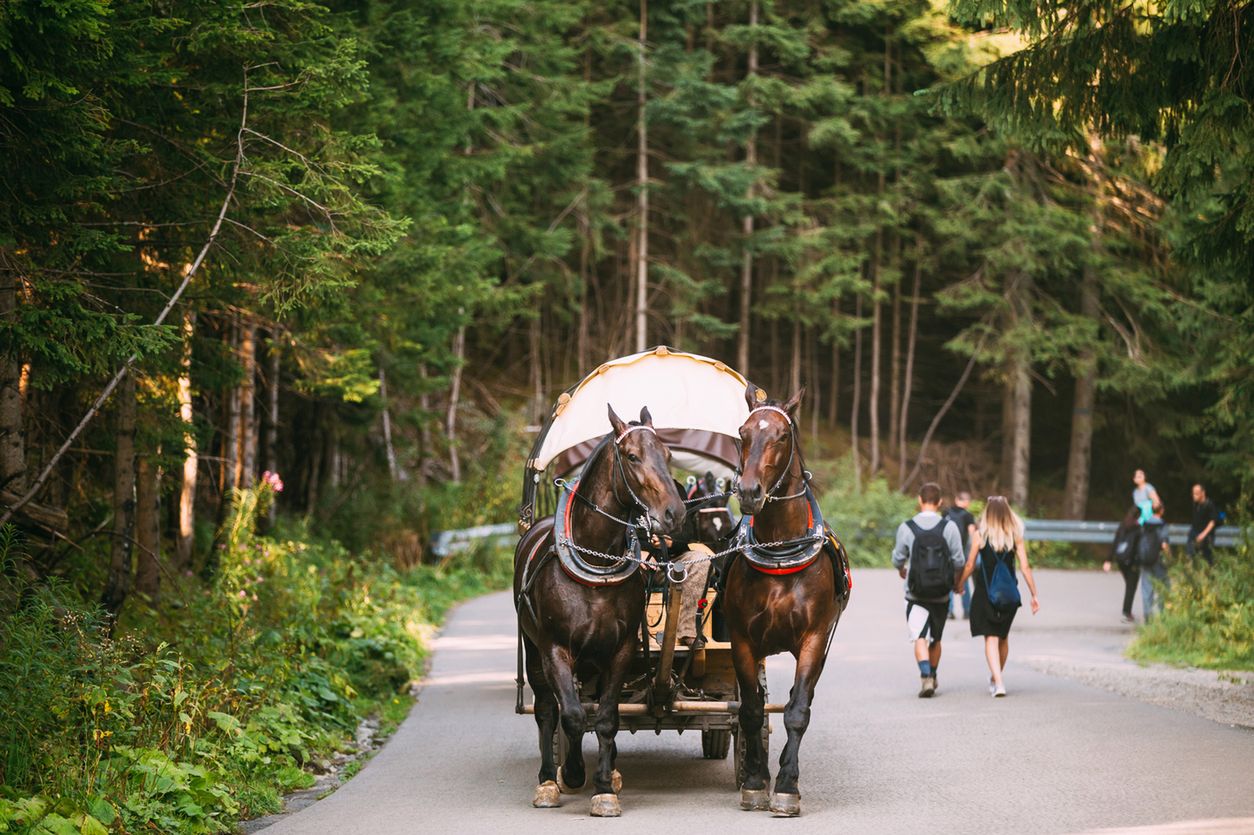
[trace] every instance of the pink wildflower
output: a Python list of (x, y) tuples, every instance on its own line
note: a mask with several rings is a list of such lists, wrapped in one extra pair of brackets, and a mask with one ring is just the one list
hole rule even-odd
[(272, 490), (276, 493), (282, 492), (284, 488), (284, 484), (278, 473), (266, 470), (262, 475), (262, 481), (270, 486)]

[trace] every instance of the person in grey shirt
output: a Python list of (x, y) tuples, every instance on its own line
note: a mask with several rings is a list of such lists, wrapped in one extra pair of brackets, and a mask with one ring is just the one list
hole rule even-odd
[(1141, 510), (1140, 523), (1143, 525), (1153, 517), (1152, 507), (1162, 502), (1155, 486), (1148, 482), (1144, 469), (1136, 469), (1133, 478), (1134, 488), (1132, 495), (1133, 503)]
[(908, 578), (911, 559), (918, 538), (920, 546), (939, 546), (941, 541), (951, 569), (938, 594), (921, 594), (911, 590), (911, 582), (906, 583), (906, 614), (909, 636), (913, 643), (921, 681), (920, 698), (929, 698), (937, 691), (936, 674), (941, 656), (941, 641), (947, 618), (950, 592), (955, 577), (965, 564), (960, 532), (953, 522), (941, 516), (939, 512), (941, 493), (939, 485), (929, 482), (922, 486), (918, 497), (919, 511), (913, 518), (898, 527), (891, 561), (903, 579)]

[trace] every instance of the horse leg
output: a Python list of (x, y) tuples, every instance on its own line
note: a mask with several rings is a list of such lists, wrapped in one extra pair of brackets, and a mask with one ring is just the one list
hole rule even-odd
[[(566, 649), (552, 645), (541, 658), (544, 674), (555, 692), (557, 711), (562, 729), (566, 735), (570, 750), (563, 765), (562, 777), (567, 786), (574, 787), (582, 786), (585, 778), (581, 747), (586, 720), (586, 716), (575, 681), (572, 658)], [(559, 790), (555, 781), (554, 789)]]
[(591, 803), (591, 815), (601, 817), (616, 817), (621, 815), (621, 806), (617, 796), (622, 784), (621, 776), (614, 766), (617, 753), (615, 738), (620, 722), (619, 707), (618, 703), (627, 666), (635, 653), (636, 646), (632, 635), (616, 651), (605, 676), (596, 715), (595, 728), (599, 746), (598, 768), (593, 776), (594, 792)]
[(560, 805), (560, 792), (557, 785), (553, 743), (558, 721), (557, 697), (545, 678), (537, 646), (524, 636), (524, 642), (527, 678), (535, 695), (535, 719), (538, 730), (541, 764), (532, 805), (538, 808), (552, 808)]
[(797, 658), (794, 684), (783, 717), (787, 740), (780, 757), (774, 792), (770, 799), (770, 810), (777, 818), (800, 815), (799, 772), (799, 748), (811, 716), (811, 706), (816, 685), (823, 669), (827, 644), (826, 635), (822, 633), (811, 633), (803, 642)]
[(745, 810), (760, 810), (768, 808), (767, 789), (770, 777), (761, 740), (761, 732), (764, 720), (764, 695), (761, 690), (758, 675), (759, 661), (746, 639), (737, 640), (733, 634), (732, 649), (733, 662), (740, 692), (740, 706), (739, 717), (740, 733), (745, 744), (744, 781), (741, 787), (741, 808)]

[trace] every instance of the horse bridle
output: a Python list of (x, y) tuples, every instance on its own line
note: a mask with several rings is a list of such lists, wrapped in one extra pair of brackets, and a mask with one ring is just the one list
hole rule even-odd
[(764, 501), (764, 505), (774, 501), (787, 501), (805, 496), (808, 490), (811, 474), (804, 466), (804, 461), (801, 462), (802, 474), (802, 488), (799, 492), (785, 496), (774, 495), (781, 486), (790, 473), (794, 458), (800, 457), (796, 424), (788, 413), (782, 408), (771, 405), (762, 405), (751, 410), (746, 418), (746, 423), (753, 414), (762, 411), (769, 411), (777, 413), (783, 417), (789, 428), (789, 458), (775, 482), (767, 492)]
[[(554, 484), (561, 489), (568, 491), (576, 498), (595, 512), (630, 529), (639, 529), (648, 532), (652, 518), (648, 507), (633, 490), (626, 476), (625, 468), (623, 464), (620, 445), (627, 435), (636, 430), (646, 430), (656, 435), (656, 431), (650, 426), (643, 424), (636, 424), (628, 427), (613, 440), (615, 460), (615, 467), (631, 499), (631, 503), (634, 507), (643, 511), (642, 517), (635, 522), (617, 517), (602, 508), (590, 499), (577, 492), (562, 478), (555, 479)], [(624, 506), (630, 506), (620, 498), (617, 484), (611, 475), (611, 490), (615, 501)]]
[[(638, 430), (646, 430), (656, 436), (656, 432), (652, 427), (645, 424), (630, 425), (614, 439), (614, 447), (616, 467), (623, 483), (636, 508), (644, 511), (641, 520), (643, 525), (636, 524), (647, 532), (651, 529), (651, 523), (652, 518), (648, 507), (639, 497), (632, 488), (627, 478), (624, 465), (622, 460), (621, 443), (631, 432)], [(612, 496), (621, 504), (625, 504), (619, 497), (616, 483), (611, 482)]]

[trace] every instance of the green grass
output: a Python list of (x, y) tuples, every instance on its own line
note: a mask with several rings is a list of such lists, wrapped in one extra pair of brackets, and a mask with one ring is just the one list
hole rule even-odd
[(1217, 549), (1215, 565), (1183, 560), (1171, 565), (1163, 613), (1141, 628), (1128, 653), (1134, 660), (1225, 670), (1254, 671), (1254, 582), (1254, 565), (1247, 531), (1246, 539), (1238, 549)]
[[(508, 555), (478, 551), (445, 566), (421, 566), (400, 573), (380, 558), (351, 554), (333, 541), (317, 540), (300, 529), (271, 537), (255, 536), (252, 525), (259, 497), (244, 493), (213, 584), (181, 577), (165, 596), (182, 604), (150, 610), (135, 598), (110, 638), (101, 611), (68, 586), (24, 581), (14, 572), (0, 572), (0, 832), (74, 833), (133, 832), (204, 833), (230, 831), (237, 820), (279, 810), (283, 793), (312, 785), (307, 763), (349, 746), (358, 723), (366, 716), (379, 716), (382, 734), (395, 729), (411, 705), (407, 686), (425, 669), (425, 640), (455, 602), (508, 584)], [(17, 546), (11, 538), (0, 541), (0, 555), (12, 556)]]

